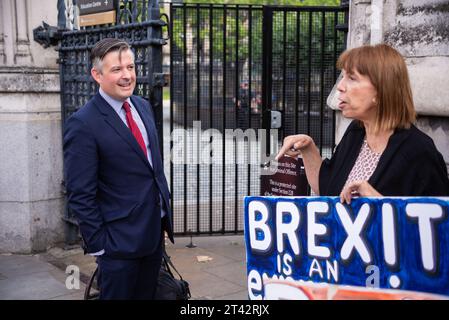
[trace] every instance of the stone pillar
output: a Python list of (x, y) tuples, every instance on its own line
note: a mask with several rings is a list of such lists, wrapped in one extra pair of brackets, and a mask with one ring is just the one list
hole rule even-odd
[(32, 57), (30, 53), (30, 43), (28, 31), (28, 12), (26, 2), (26, 0), (15, 0), (15, 10), (14, 14), (16, 22), (16, 30), (15, 53), (15, 63), (19, 65), (22, 64), (27, 63), (32, 61)]
[(33, 35), (32, 30), (45, 21), (51, 25), (56, 25), (57, 15), (56, 0), (33, 1), (29, 0), (0, 0), (0, 150), (0, 226), (0, 252), (18, 252), (25, 253), (44, 250), (49, 246), (63, 240), (63, 223), (61, 219), (64, 207), (61, 183), (63, 178), (62, 167), (61, 122), (58, 64), (56, 64), (57, 54), (54, 48), (45, 49), (32, 40)]
[[(449, 84), (449, 4), (448, 0), (393, 0), (389, 1), (379, 0), (351, 0), (350, 5), (350, 18), (348, 40), (348, 49), (366, 44), (386, 43), (397, 49), (405, 58), (409, 73), (415, 106), (419, 117), (417, 123), (418, 127), (432, 137), (439, 150), (444, 157), (449, 168), (449, 96), (448, 92)], [(350, 122), (338, 114), (336, 138), (338, 142)], [(328, 105), (337, 110), (335, 88), (328, 99)]]
[(2, 65), (6, 63), (5, 48), (4, 29), (3, 14), (2, 14), (4, 11), (4, 6), (3, 1), (0, 1), (0, 18), (2, 18), (2, 21), (0, 21), (0, 65)]

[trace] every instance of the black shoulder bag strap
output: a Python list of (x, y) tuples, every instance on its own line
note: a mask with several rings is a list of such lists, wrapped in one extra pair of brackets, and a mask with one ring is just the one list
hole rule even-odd
[(179, 276), (180, 280), (183, 280), (182, 276), (180, 274), (175, 267), (167, 253), (164, 247), (162, 252), (164, 263), (168, 272), (169, 272), (172, 277), (174, 277), (173, 272), (172, 274), (171, 268), (175, 271), (178, 276)]

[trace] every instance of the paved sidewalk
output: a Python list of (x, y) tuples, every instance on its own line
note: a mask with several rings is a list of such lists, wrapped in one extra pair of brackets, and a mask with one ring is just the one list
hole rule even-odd
[[(193, 238), (193, 244), (197, 246), (194, 248), (188, 248), (185, 246), (190, 244), (190, 238), (183, 238), (175, 239), (175, 245), (167, 244), (167, 251), (179, 272), (189, 282), (193, 299), (247, 300), (246, 255), (243, 236), (216, 236), (214, 237), (203, 237)], [(204, 262), (197, 262), (201, 256), (213, 258), (212, 260)]]
[[(78, 300), (83, 299), (85, 285), (96, 266), (95, 259), (89, 255), (84, 255), (81, 248), (76, 247), (71, 249), (53, 248), (44, 253), (33, 255), (0, 254), (0, 300), (16, 299), (21, 300), (48, 300), (52, 299), (69, 300)], [(175, 246), (168, 241), (166, 248), (174, 264), (185, 280), (189, 282), (193, 300), (247, 300), (246, 273), (246, 257), (243, 236), (215, 236), (213, 237), (195, 237), (191, 240), (196, 247), (192, 248), (187, 247), (191, 242), (190, 238), (177, 238)], [(69, 265), (77, 266), (80, 271), (80, 289), (67, 289), (65, 283), (68, 275), (64, 272)]]
[(84, 288), (84, 284), (80, 282), (80, 290), (67, 290), (65, 283), (67, 274), (63, 271), (45, 261), (38, 255), (22, 255), (0, 254), (0, 300), (50, 300), (54, 299), (65, 300), (78, 300), (83, 299)]

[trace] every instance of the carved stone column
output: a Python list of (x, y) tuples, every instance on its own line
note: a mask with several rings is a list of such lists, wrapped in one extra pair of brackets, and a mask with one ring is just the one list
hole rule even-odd
[(28, 32), (28, 11), (27, 4), (26, 0), (14, 0), (15, 8), (15, 23), (16, 34), (15, 41), (15, 51), (14, 62), (17, 64), (27, 63), (32, 61), (32, 57), (30, 51), (30, 38)]
[(45, 21), (54, 26), (57, 15), (56, 0), (0, 0), (0, 174), (0, 252), (16, 252), (27, 253), (44, 250), (58, 242), (63, 240), (64, 226), (62, 222), (63, 205), (64, 201), (61, 184), (62, 178), (62, 157), (59, 71), (56, 63), (57, 53), (53, 48), (44, 48), (32, 40), (32, 30)]
[(2, 24), (4, 52), (4, 65), (13, 65), (14, 49), (14, 37), (13, 39), (14, 31), (13, 27), (14, 25), (15, 7), (12, 0), (2, 0), (1, 3), (2, 7), (0, 11), (0, 23)]
[(6, 62), (6, 57), (4, 49), (5, 48), (4, 41), (4, 35), (3, 16), (4, 9), (3, 8), (3, 3), (4, 2), (0, 1), (0, 19), (1, 17), (0, 26), (0, 65), (4, 65)]

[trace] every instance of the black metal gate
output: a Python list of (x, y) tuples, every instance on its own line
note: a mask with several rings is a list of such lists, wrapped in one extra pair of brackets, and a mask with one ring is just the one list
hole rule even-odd
[[(170, 143), (165, 145), (167, 152), (171, 152), (171, 161), (168, 165), (175, 229), (177, 235), (239, 233), (243, 231), (243, 198), (247, 195), (259, 195), (261, 166), (263, 154), (270, 151), (274, 152), (284, 136), (295, 133), (307, 133), (314, 138), (323, 155), (331, 155), (334, 142), (334, 114), (324, 103), (337, 77), (335, 66), (337, 57), (345, 48), (345, 32), (337, 32), (345, 23), (346, 7), (287, 7), (240, 5), (194, 4), (174, 4), (170, 5), (170, 108), (166, 118), (170, 120)], [(277, 139), (264, 143), (263, 137), (271, 137), (271, 111), (281, 111), (283, 121)]]
[[(167, 42), (162, 36), (163, 27), (168, 27), (167, 22), (161, 19), (159, 4), (157, 0), (137, 0), (129, 1), (115, 1), (116, 15), (116, 23), (107, 25), (86, 27), (75, 30), (62, 32), (60, 42), (59, 53), (62, 115), (62, 122), (63, 126), (67, 118), (85, 104), (98, 91), (98, 86), (90, 75), (91, 63), (89, 58), (91, 49), (98, 40), (108, 37), (125, 39), (131, 46), (135, 56), (135, 67), (137, 78), (135, 93), (149, 100), (155, 112), (157, 129), (162, 134), (162, 88), (164, 81), (162, 71), (162, 46)], [(66, 241), (70, 245), (78, 240), (78, 227), (74, 216), (66, 205), (64, 220), (67, 222)], [(162, 135), (160, 134), (160, 145), (162, 146)]]
[[(254, 160), (259, 152), (259, 144), (243, 140), (238, 146), (233, 136), (225, 137), (226, 129), (236, 129), (261, 128), (261, 94), (262, 6), (253, 6), (186, 4), (172, 4), (170, 12), (171, 22), (170, 70), (171, 76), (170, 132), (180, 132), (180, 136), (173, 134), (171, 150), (183, 139), (184, 154), (178, 156), (174, 151), (170, 168), (170, 177), (174, 214), (175, 232), (182, 234), (214, 234), (237, 233), (243, 231), (243, 196), (250, 194), (259, 194), (259, 167)], [(243, 102), (238, 95), (242, 81), (247, 81), (252, 90), (257, 90), (257, 102), (254, 94), (253, 107), (250, 112), (248, 96)], [(211, 159), (207, 149), (210, 145), (214, 148)], [(200, 131), (203, 138), (200, 142), (195, 131)], [(214, 128), (210, 135), (203, 135), (209, 128)], [(194, 121), (200, 122), (200, 130), (194, 125)], [(210, 163), (204, 162), (204, 156)], [(192, 139), (185, 139), (189, 135)]]
[(282, 123), (279, 142), (287, 135), (302, 133), (309, 135), (313, 138), (319, 149), (322, 156), (330, 156), (334, 147), (335, 119), (335, 113), (326, 106), (326, 100), (337, 78), (336, 60), (345, 47), (345, 33), (337, 31), (344, 30), (346, 8), (338, 7), (283, 7), (265, 6), (264, 10), (263, 67), (263, 127), (271, 130), (270, 119), (272, 110), (281, 112)]

